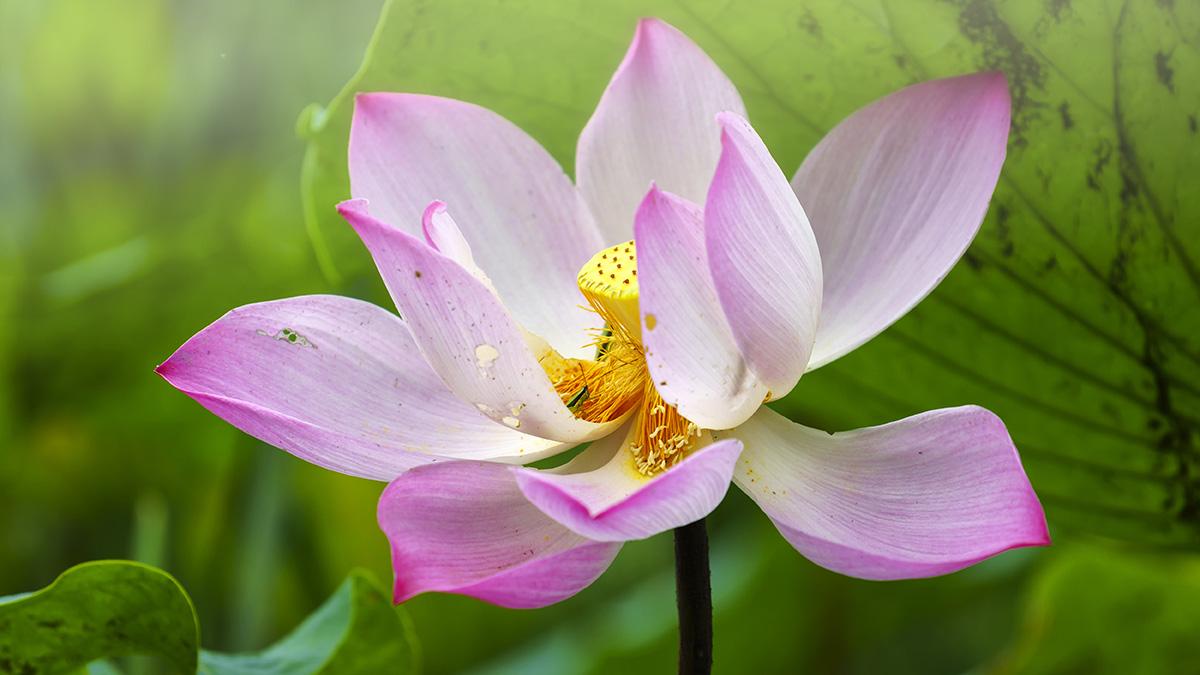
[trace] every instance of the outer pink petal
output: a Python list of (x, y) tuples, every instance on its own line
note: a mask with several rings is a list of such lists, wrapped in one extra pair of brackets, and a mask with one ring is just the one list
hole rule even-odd
[(583, 332), (594, 324), (594, 316), (578, 307), (583, 303), (575, 282), (579, 269), (603, 244), (591, 217), (568, 177), (545, 150), (517, 127), (491, 111), (463, 102), (425, 95), (373, 93), (356, 97), (349, 147), (349, 165), (352, 196), (369, 200), (376, 217), (420, 238), (422, 210), (434, 199), (449, 203), (482, 269), (487, 273), (519, 322), (566, 354), (583, 355), (578, 347), (588, 341)]
[(824, 272), (824, 299), (820, 326), (810, 368), (819, 367), (863, 344), (906, 313), (939, 283), (973, 240), (986, 211), (1004, 160), (1010, 120), (1010, 101), (1003, 73), (987, 73), (922, 83), (896, 92), (854, 113), (828, 134), (807, 157), (791, 182), (812, 223), (821, 250)]
[(214, 413), (249, 434), (318, 465), (355, 476), (388, 481), (410, 467), (448, 457), (525, 462), (560, 451), (564, 446), (499, 426), (450, 393), (420, 355), (401, 319), (366, 302), (334, 296), (308, 296), (246, 306), (233, 310), (194, 336), (156, 370), (163, 378)]
[(459, 264), (414, 237), (382, 223), (368, 214), (362, 199), (339, 204), (339, 212), (351, 223), (368, 248), (422, 355), (453, 392), (497, 422), (542, 438), (575, 443), (598, 437), (619, 425), (617, 421), (602, 425), (579, 420), (565, 407), (526, 341), (525, 335), (501, 302), (486, 285)]
[(642, 335), (649, 369), (656, 388), (668, 404), (677, 406), (681, 414), (706, 429), (727, 429), (744, 422), (761, 405), (768, 390), (750, 373), (727, 324), (712, 281), (705, 247), (702, 212), (696, 205), (652, 187), (636, 214), (635, 226), (639, 279), (639, 300), (642, 317)]
[(711, 444), (696, 451), (674, 467), (652, 478), (639, 474), (633, 465), (625, 434), (617, 433), (594, 444), (559, 472), (513, 468), (520, 489), (530, 501), (547, 515), (579, 534), (598, 541), (623, 541), (641, 539), (699, 520), (716, 508), (727, 492), (736, 461), (742, 450), (741, 442), (732, 439)]
[(579, 188), (596, 218), (608, 244), (630, 239), (634, 212), (651, 181), (695, 203), (702, 201), (720, 152), (714, 115), (727, 109), (745, 113), (743, 104), (733, 84), (701, 49), (675, 28), (657, 19), (641, 19), (631, 45), (578, 141), (576, 175)]
[(420, 593), (433, 591), (463, 594), (509, 608), (540, 608), (564, 600), (591, 584), (610, 565), (621, 544), (592, 542), (576, 534), (539, 512), (518, 490), (508, 467), (484, 462), (449, 462), (415, 468), (393, 481), (381, 496), (378, 512), (379, 523), (391, 543), (395, 580), (394, 599), (398, 604)]
[(709, 261), (718, 296), (737, 343), (750, 368), (777, 399), (791, 391), (806, 368), (817, 330), (822, 291), (822, 260), (805, 214), (785, 178), (758, 135), (744, 118), (730, 112), (717, 116), (722, 128), (722, 155), (707, 195), (704, 217)]
[(856, 577), (879, 580), (936, 576), (953, 572), (1011, 548), (1049, 544), (1044, 514), (1002, 421), (980, 407), (967, 406), (931, 411), (882, 426), (832, 434), (800, 426), (765, 408), (734, 432), (746, 445), (734, 481), (761, 506), (787, 540), (809, 559), (834, 571)]

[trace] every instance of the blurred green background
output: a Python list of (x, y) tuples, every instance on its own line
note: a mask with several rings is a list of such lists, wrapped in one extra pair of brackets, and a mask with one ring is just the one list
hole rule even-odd
[[(301, 621), (357, 566), (390, 578), (386, 543), (374, 522), (380, 485), (319, 470), (236, 432), (160, 381), (151, 370), (185, 339), (232, 306), (303, 293), (336, 292), (389, 304), (365, 251), (331, 209), (346, 194), (344, 156), (350, 94), (360, 90), (413, 90), (461, 97), (495, 108), (528, 130), (570, 168), (575, 138), (627, 44), (637, 15), (658, 14), (694, 37), (739, 85), (755, 123), (788, 174), (822, 133), (854, 109), (909, 82), (983, 69), (1005, 70), (1016, 105), (1011, 153), (987, 223), (965, 260), (923, 305), (870, 345), (807, 378), (779, 407), (799, 421), (832, 430), (888, 421), (927, 408), (976, 402), (1006, 418), (1050, 518), (1054, 547), (1008, 554), (946, 578), (881, 584), (841, 578), (803, 561), (736, 489), (711, 519), (718, 673), (1198, 673), (1200, 636), (1200, 275), (1200, 143), (1200, 9), (1194, 1), (944, 0), (833, 2), (586, 2), (314, 0), (0, 0), (0, 595), (39, 588), (77, 561), (124, 556), (161, 566), (176, 576), (196, 602), (206, 647), (231, 651), (261, 648)], [(628, 544), (612, 570), (576, 598), (548, 609), (519, 613), (452, 596), (422, 596), (408, 603), (429, 673), (670, 673), (676, 656), (669, 536)]]

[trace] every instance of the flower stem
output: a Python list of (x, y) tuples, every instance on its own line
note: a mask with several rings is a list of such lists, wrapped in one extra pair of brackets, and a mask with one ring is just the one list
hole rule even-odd
[(674, 530), (676, 589), (680, 642), (678, 671), (680, 675), (709, 675), (712, 665), (712, 610), (708, 544), (705, 521), (702, 519)]

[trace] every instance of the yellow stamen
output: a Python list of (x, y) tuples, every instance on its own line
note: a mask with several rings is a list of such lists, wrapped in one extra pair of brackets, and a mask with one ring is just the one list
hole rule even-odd
[(593, 343), (597, 348), (597, 358), (592, 361), (563, 357), (550, 350), (539, 360), (566, 406), (580, 419), (598, 423), (612, 421), (632, 411), (637, 416), (629, 442), (634, 467), (643, 476), (653, 476), (677, 464), (694, 448), (702, 432), (696, 425), (680, 415), (674, 407), (666, 405), (650, 379), (641, 340), (638, 300), (637, 260), (634, 241), (603, 249), (585, 264), (578, 276), (578, 285), (589, 304), (603, 321), (605, 328), (594, 336)]
[(680, 462), (695, 445), (701, 434), (699, 427), (679, 414), (675, 407), (665, 405), (651, 381), (645, 380), (642, 408), (636, 422), (631, 449), (637, 470), (644, 475), (651, 476), (666, 470)]
[(645, 363), (639, 346), (633, 343), (609, 341), (607, 351), (595, 361), (561, 357), (557, 353), (551, 352), (542, 357), (541, 362), (565, 405), (569, 405), (576, 417), (590, 422), (601, 423), (617, 419), (635, 406), (642, 394), (647, 377)]

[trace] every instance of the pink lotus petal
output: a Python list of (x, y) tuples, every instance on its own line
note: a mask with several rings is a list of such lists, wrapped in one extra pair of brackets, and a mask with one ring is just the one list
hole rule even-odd
[(885, 425), (832, 434), (795, 424), (766, 408), (733, 433), (747, 446), (738, 464), (735, 482), (762, 507), (786, 539), (804, 556), (824, 567), (855, 577), (883, 580), (934, 576), (953, 572), (1015, 547), (1048, 545), (1049, 541), (1044, 514), (1003, 423), (991, 412), (973, 405), (927, 412)]
[(623, 541), (646, 538), (706, 517), (720, 503), (728, 489), (735, 463), (743, 447), (737, 440), (719, 441), (695, 451), (681, 462), (653, 478), (647, 478), (636, 471), (626, 444), (626, 433), (618, 432), (594, 444), (558, 472), (513, 468), (519, 487), (528, 500), (549, 516), (582, 536), (599, 541)]
[(420, 355), (401, 319), (366, 302), (334, 296), (308, 296), (246, 306), (231, 311), (190, 339), (156, 370), (163, 378), (214, 413), (245, 432), (315, 464), (350, 475), (388, 481), (410, 467), (448, 457), (527, 462), (562, 450), (562, 444), (539, 439), (494, 423), (450, 393)]
[(704, 215), (708, 256), (716, 291), (735, 339), (752, 372), (769, 388), (773, 399), (789, 393), (806, 368), (816, 334), (822, 294), (821, 270), (823, 263), (809, 223), (787, 180), (747, 120), (731, 112), (717, 116), (722, 128), (721, 140), (723, 151), (707, 197)]
[(574, 533), (541, 513), (519, 492), (508, 467), (484, 462), (449, 462), (415, 468), (391, 482), (379, 500), (378, 519), (391, 544), (395, 579), (394, 600), (398, 603), (424, 592), (436, 591), (466, 595), (508, 608), (536, 608), (559, 602), (587, 587), (607, 568), (620, 549), (620, 544), (592, 542)]
[(576, 176), (579, 188), (597, 220), (606, 243), (611, 244), (630, 239), (634, 213), (651, 181), (695, 203), (702, 201), (720, 152), (715, 114), (728, 109), (744, 113), (743, 103), (731, 82), (701, 49), (675, 28), (657, 19), (643, 19), (627, 52), (580, 137), (577, 151)]
[(985, 73), (918, 84), (896, 92), (856, 112), (831, 131), (810, 153), (791, 182), (809, 217), (821, 251), (824, 273), (824, 297), (821, 320), (810, 369), (828, 363), (872, 338), (910, 310), (940, 282), (971, 243), (987, 210), (1005, 155), (1010, 118), (1010, 102), (1003, 73)]
[(635, 228), (642, 334), (650, 374), (665, 403), (676, 406), (682, 415), (705, 429), (732, 428), (749, 418), (764, 400), (766, 389), (747, 368), (721, 309), (709, 270), (701, 210), (696, 205), (652, 187), (636, 214)]
[(579, 307), (582, 301), (575, 282), (578, 270), (603, 244), (586, 207), (562, 169), (538, 143), (501, 116), (472, 104), (432, 96), (376, 93), (357, 96), (348, 151), (352, 196), (369, 200), (375, 217), (420, 238), (422, 210), (434, 199), (449, 203), (480, 267), (486, 272), (519, 323), (548, 341), (565, 354), (584, 356), (585, 330), (594, 325), (594, 316)]
[(369, 249), (397, 307), (425, 359), (454, 393), (495, 421), (533, 435), (552, 440), (577, 443), (604, 435), (620, 423), (594, 424), (576, 418), (562, 402), (519, 327), (489, 288), (462, 266), (411, 235), (394, 229), (370, 216), (362, 199), (340, 203), (339, 212), (350, 222)]

